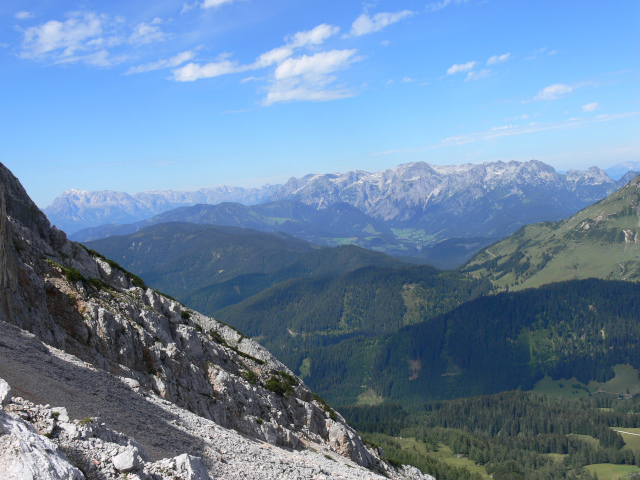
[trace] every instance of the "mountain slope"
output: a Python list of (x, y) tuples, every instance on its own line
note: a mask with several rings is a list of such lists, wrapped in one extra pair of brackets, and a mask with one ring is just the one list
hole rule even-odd
[(144, 278), (151, 285), (178, 298), (201, 287), (229, 280), (241, 275), (252, 274), (268, 275), (285, 268), (306, 253), (311, 252), (316, 248), (305, 241), (283, 234), (270, 234), (242, 228), (172, 222), (150, 226), (130, 235), (117, 236), (86, 243), (88, 247), (122, 264), (129, 270)]
[[(11, 353), (0, 355), (0, 363), (11, 375), (15, 368), (43, 372), (55, 368), (59, 386), (30, 391), (30, 375), (13, 374), (9, 385), (26, 396), (48, 403), (66, 394), (72, 402), (80, 399), (68, 394), (74, 390), (83, 391), (82, 398), (109, 396), (109, 392), (95, 385), (110, 385), (98, 379), (102, 376), (140, 397), (138, 405), (146, 405), (119, 420), (134, 431), (148, 428), (137, 415), (157, 424), (158, 436), (146, 437), (149, 448), (166, 443), (161, 431), (170, 436), (173, 425), (199, 439), (201, 448), (193, 453), (202, 456), (210, 475), (215, 476), (216, 437), (205, 433), (197, 418), (239, 431), (255, 441), (300, 449), (307, 443), (323, 450), (333, 450), (359, 464), (391, 475), (396, 470), (381, 459), (378, 452), (367, 448), (342, 418), (320, 399), (268, 352), (230, 327), (202, 315), (146, 287), (140, 279), (122, 270), (115, 264), (66, 239), (65, 234), (52, 227), (15, 178), (4, 166), (0, 164), (0, 282), (3, 294), (0, 306), (1, 327), (16, 345), (2, 341), (0, 349), (16, 352), (30, 341), (36, 351), (64, 360), (44, 359), (39, 354), (26, 358)], [(181, 412), (195, 414), (192, 418), (201, 431), (180, 423), (182, 413), (173, 418), (175, 425), (167, 418), (167, 409), (152, 407), (155, 401)], [(122, 406), (117, 398), (108, 404), (110, 416)], [(193, 449), (193, 444), (176, 442), (170, 448)], [(280, 463), (288, 457), (283, 449), (274, 454)], [(92, 380), (77, 380), (79, 375)]]
[(198, 310), (210, 313), (254, 295), (271, 286), (290, 279), (314, 276), (343, 274), (365, 266), (400, 267), (405, 263), (385, 254), (370, 251), (353, 245), (329, 248), (312, 246), (306, 242), (282, 233), (264, 233), (242, 228), (172, 222), (150, 226), (129, 235), (117, 236), (86, 243), (86, 246), (110, 258), (115, 258), (129, 270), (146, 279), (150, 285), (177, 298)]
[(519, 289), (538, 286), (547, 283), (577, 278), (623, 279), (636, 281), (640, 279), (640, 187), (640, 178), (636, 177), (624, 187), (602, 200), (559, 223), (543, 223), (526, 226), (511, 236), (487, 248), (467, 263), (462, 270), (479, 277), (488, 278), (498, 286)]
[(232, 305), (257, 294), (277, 284), (294, 279), (344, 274), (368, 266), (395, 268), (402, 266), (403, 262), (387, 255), (371, 251), (352, 245), (347, 245), (339, 247), (321, 248), (303, 255), (289, 266), (281, 270), (268, 274), (249, 274), (238, 276), (227, 281), (204, 287), (186, 294), (181, 297), (185, 303), (202, 312), (215, 312), (227, 306)]
[(216, 312), (216, 317), (245, 332), (265, 346), (294, 371), (300, 373), (306, 381), (321, 389), (323, 395), (336, 404), (351, 404), (370, 387), (371, 362), (382, 338), (394, 333), (403, 326), (429, 320), (489, 291), (488, 282), (470, 279), (455, 272), (442, 272), (427, 266), (392, 268), (363, 267), (348, 274), (296, 279), (280, 283), (256, 295)]
[(585, 384), (592, 380), (603, 382), (614, 376), (613, 366), (627, 363), (640, 370), (640, 327), (637, 320), (640, 309), (640, 283), (590, 279), (557, 283), (519, 292), (505, 292), (476, 299), (427, 322), (408, 326), (387, 338), (377, 354), (371, 374), (376, 393), (382, 397), (409, 405), (418, 405), (425, 400), (473, 396), (518, 389), (527, 390), (547, 374), (555, 379), (575, 379)]

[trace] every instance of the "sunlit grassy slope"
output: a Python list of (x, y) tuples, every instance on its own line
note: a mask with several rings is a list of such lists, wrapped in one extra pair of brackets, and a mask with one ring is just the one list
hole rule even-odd
[(463, 267), (463, 271), (479, 277), (488, 277), (497, 286), (502, 288), (519, 289), (565, 280), (591, 278), (633, 280), (640, 280), (640, 178), (636, 178), (610, 196), (583, 210), (566, 220), (558, 223), (547, 222), (526, 226), (511, 236), (485, 249)]

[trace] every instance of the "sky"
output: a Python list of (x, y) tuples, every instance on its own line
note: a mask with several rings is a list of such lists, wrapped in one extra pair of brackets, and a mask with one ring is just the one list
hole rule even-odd
[(41, 208), (68, 189), (138, 192), (163, 189), (188, 190), (224, 185), (250, 187), (283, 183), (293, 176), (359, 170), (375, 172), (409, 162), (451, 164), (538, 159), (562, 171), (640, 161), (640, 2), (636, 0), (384, 0), (367, 2), (342, 0), (102, 0), (16, 0), (0, 3), (0, 161), (12, 170)]

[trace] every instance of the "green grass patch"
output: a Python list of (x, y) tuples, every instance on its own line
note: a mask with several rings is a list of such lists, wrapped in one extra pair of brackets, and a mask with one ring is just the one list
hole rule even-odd
[(356, 405), (365, 405), (370, 406), (375, 405), (379, 405), (384, 402), (384, 398), (377, 395), (373, 389), (370, 388), (364, 392), (357, 397)]
[(626, 465), (604, 464), (592, 464), (583, 468), (587, 469), (592, 474), (596, 473), (598, 476), (598, 480), (622, 480), (631, 473), (636, 472), (640, 472), (640, 468), (636, 466)]
[(638, 371), (629, 365), (617, 365), (613, 367), (615, 375), (612, 379), (605, 383), (599, 383), (595, 381), (591, 381), (588, 385), (580, 382), (575, 378), (554, 380), (547, 376), (536, 383), (532, 391), (536, 393), (567, 398), (577, 398), (584, 397), (595, 394), (623, 395), (635, 395), (640, 394), (640, 381), (638, 378)]
[(620, 428), (614, 427), (613, 429), (621, 434), (625, 442), (625, 448), (634, 451), (640, 451), (640, 428)]
[(640, 381), (638, 377), (639, 372), (630, 365), (617, 365), (613, 367), (615, 373), (615, 377), (604, 384), (600, 384), (596, 382), (590, 382), (589, 387), (594, 393), (599, 391), (607, 393), (625, 395), (633, 395), (640, 394)]
[(310, 376), (311, 374), (311, 359), (307, 357), (302, 362), (299, 369), (300, 378), (304, 379)]

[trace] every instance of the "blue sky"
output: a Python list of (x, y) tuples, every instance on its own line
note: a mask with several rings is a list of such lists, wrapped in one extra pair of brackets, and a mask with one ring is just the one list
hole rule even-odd
[(140, 191), (158, 189), (184, 190), (221, 185), (252, 186), (285, 182), (290, 176), (355, 170), (377, 171), (407, 162), (424, 161), (435, 164), (539, 159), (562, 170), (640, 160), (640, 3), (636, 0), (440, 0), (436, 1), (264, 0), (42, 1), (19, 0), (0, 4), (0, 160), (18, 176), (34, 200), (43, 208), (65, 189)]

